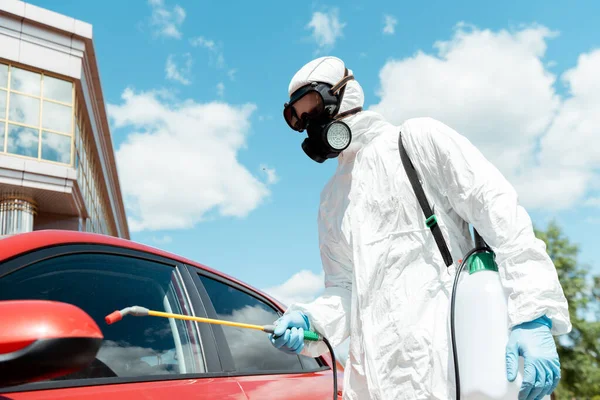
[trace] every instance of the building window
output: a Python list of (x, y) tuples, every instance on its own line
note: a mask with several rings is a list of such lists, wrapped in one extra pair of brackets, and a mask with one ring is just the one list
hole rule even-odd
[(43, 161), (67, 165), (72, 165), (73, 120), (73, 82), (53, 77), (43, 73), (32, 71), (11, 65), (0, 63), (0, 140), (0, 147), (3, 152), (19, 156), (38, 159)]
[(94, 135), (89, 126), (86, 116), (85, 110), (82, 109), (82, 104), (78, 104), (75, 111), (74, 144), (75, 144), (74, 161), (74, 165), (77, 171), (77, 181), (89, 217), (86, 224), (86, 230), (90, 232), (116, 236), (116, 231), (112, 229), (112, 224), (108, 226), (108, 211), (107, 204), (109, 204), (106, 198), (107, 190), (104, 184), (103, 175), (99, 161), (95, 152)]

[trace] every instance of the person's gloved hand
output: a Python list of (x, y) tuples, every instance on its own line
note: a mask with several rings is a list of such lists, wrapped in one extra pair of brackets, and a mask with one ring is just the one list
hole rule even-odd
[(302, 350), (304, 346), (304, 331), (310, 329), (310, 325), (308, 317), (299, 311), (292, 311), (279, 318), (275, 323), (274, 334), (269, 335), (272, 344), (277, 348), (287, 353), (294, 353), (299, 354)]
[(518, 398), (520, 400), (537, 400), (551, 394), (556, 388), (560, 379), (560, 363), (554, 340), (550, 330), (552, 325), (551, 320), (544, 316), (533, 321), (521, 324), (513, 328), (509, 338), (506, 351), (507, 376), (510, 383), (516, 379), (519, 365), (519, 356), (524, 356), (524, 375)]

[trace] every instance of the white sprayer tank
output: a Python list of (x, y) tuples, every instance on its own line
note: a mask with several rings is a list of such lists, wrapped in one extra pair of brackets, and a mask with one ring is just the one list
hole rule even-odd
[[(523, 359), (519, 356), (519, 372), (514, 382), (508, 382), (506, 370), (506, 346), (509, 336), (507, 309), (507, 297), (501, 284), (499, 274), (495, 268), (491, 253), (479, 253), (470, 257), (462, 273), (456, 290), (455, 305), (455, 337), (461, 386), (461, 400), (517, 400), (523, 374)], [(550, 396), (544, 398), (549, 400)]]

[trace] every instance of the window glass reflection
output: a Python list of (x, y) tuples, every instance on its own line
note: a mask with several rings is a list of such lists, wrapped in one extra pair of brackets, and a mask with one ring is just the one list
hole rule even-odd
[(87, 191), (86, 186), (87, 188), (87, 181), (85, 176), (86, 175), (82, 176), (82, 184), (80, 189), (82, 193), (82, 195), (84, 199), (84, 204), (88, 205), (87, 204), (87, 200), (86, 195)]
[(88, 253), (84, 254), (71, 254), (43, 260), (5, 276), (0, 281), (0, 300), (34, 299), (65, 302), (81, 308), (102, 327), (103, 343), (94, 361), (82, 370), (54, 380), (63, 380), (108, 377), (133, 377), (169, 374), (201, 373), (205, 371), (202, 352), (194, 324), (179, 320), (173, 321), (161, 318), (143, 318), (129, 317), (114, 325), (105, 325), (104, 318), (106, 314), (127, 305), (140, 304), (156, 310), (190, 315), (190, 306), (181, 295), (181, 283), (173, 267), (156, 262), (114, 255)]
[(12, 66), (11, 69), (11, 90), (17, 91), (37, 96), (41, 96), (41, 74)]
[(4, 123), (0, 123), (0, 141), (1, 139), (0, 146), (0, 150), (4, 152), (5, 135), (6, 124)]
[(72, 103), (72, 84), (71, 82), (45, 75), (44, 78), (43, 92), (44, 90), (43, 97), (46, 99), (50, 99), (70, 104)]
[(8, 65), (0, 63), (0, 87), (7, 88), (8, 84)]
[(71, 137), (69, 136), (52, 133), (43, 131), (42, 134), (42, 150), (41, 159), (68, 164), (70, 163)]
[[(236, 371), (252, 373), (260, 371), (299, 371), (303, 369), (298, 355), (292, 354), (285, 354), (274, 348), (263, 333), (239, 328), (224, 326), (223, 331), (229, 346), (234, 362)], [(199, 274), (199, 276), (212, 302), (219, 319), (264, 325), (271, 324), (279, 318), (279, 314), (273, 308), (256, 298), (244, 292), (226, 284)], [(316, 368), (318, 365), (314, 359), (303, 356), (307, 363)]]
[(48, 129), (71, 134), (72, 117), (71, 116), (71, 107), (47, 101), (43, 101), (42, 118), (42, 129)]
[(39, 142), (38, 131), (35, 129), (9, 124), (8, 131), (7, 152), (14, 154), (37, 158), (38, 154), (38, 144)]
[(0, 119), (5, 119), (6, 117), (6, 110), (7, 92), (4, 90), (0, 90)]
[(34, 126), (39, 126), (40, 100), (35, 98), (14, 93), (11, 93), (10, 100), (10, 106), (8, 119), (12, 121)]
[(82, 154), (82, 160), (83, 174), (86, 178), (86, 180), (89, 176), (87, 167), (88, 165), (87, 155), (84, 151)]

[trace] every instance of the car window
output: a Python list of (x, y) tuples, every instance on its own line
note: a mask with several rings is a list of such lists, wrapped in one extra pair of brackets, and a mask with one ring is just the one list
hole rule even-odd
[(104, 340), (94, 363), (84, 370), (59, 379), (75, 379), (117, 377), (136, 377), (161, 374), (174, 374), (197, 373), (205, 371), (201, 348), (194, 326), (186, 321), (153, 317), (142, 317), (128, 316), (114, 325), (107, 325), (104, 318), (113, 311), (130, 306), (137, 305), (158, 311), (191, 314), (175, 268), (158, 262), (118, 255), (88, 253), (63, 255), (37, 262), (0, 278), (0, 300), (27, 299), (51, 300), (73, 304), (84, 310), (96, 321), (104, 336)]
[[(231, 351), (236, 370), (242, 372), (277, 371), (301, 371), (303, 366), (308, 369), (318, 369), (320, 364), (314, 359), (309, 357), (287, 354), (273, 347), (266, 333), (255, 330), (235, 328), (223, 325), (223, 331)], [(253, 296), (239, 289), (203, 275), (199, 276), (212, 302), (219, 319), (258, 325), (272, 325), (280, 316), (273, 307)]]

